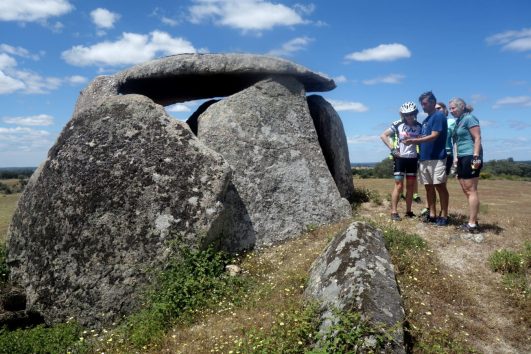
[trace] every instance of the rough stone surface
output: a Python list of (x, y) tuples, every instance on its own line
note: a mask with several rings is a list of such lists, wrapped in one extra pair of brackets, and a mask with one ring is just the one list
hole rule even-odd
[(234, 173), (232, 181), (237, 195), (242, 199), (256, 238), (256, 245), (260, 247), (294, 236), (305, 230), (307, 226), (333, 222), (351, 215), (351, 210), (348, 201), (340, 197), (338, 190), (326, 165), (308, 108), (303, 85), (293, 78), (276, 78), (262, 81), (209, 107), (198, 119), (198, 136), (205, 144), (221, 154), (233, 169)]
[(315, 126), (320, 144), (327, 164), (342, 197), (346, 198), (349, 202), (353, 202), (354, 194), (354, 187), (348, 149), (347, 140), (341, 119), (331, 104), (322, 97), (318, 95), (312, 95), (307, 97), (310, 112)]
[(402, 324), (404, 320), (404, 313), (391, 262), (380, 231), (365, 223), (353, 222), (345, 232), (334, 238), (322, 254), (312, 265), (308, 285), (305, 291), (305, 295), (320, 302), (323, 308), (322, 317), (322, 330), (335, 321), (333, 313), (334, 308), (344, 311), (359, 311), (363, 317), (375, 324), (383, 324), (390, 327), (398, 326), (395, 335), (395, 341), (390, 349), (394, 352), (401, 353), (405, 352)]
[(150, 271), (161, 267), (172, 252), (172, 243), (191, 248), (199, 248), (219, 237), (227, 226), (227, 208), (222, 207), (230, 184), (231, 170), (220, 155), (209, 149), (196, 138), (185, 124), (168, 116), (162, 107), (145, 97), (137, 95), (111, 96), (90, 108), (82, 109), (66, 126), (50, 151), (47, 159), (34, 174), (20, 199), (8, 233), (8, 263), (11, 269), (11, 280), (25, 288), (29, 309), (42, 313), (49, 324), (73, 317), (85, 325), (107, 324), (135, 309), (142, 289), (150, 280)]
[(268, 77), (275, 76), (289, 76), (295, 78), (304, 85), (306, 91), (328, 91), (336, 88), (333, 80), (287, 60), (269, 56), (239, 53), (227, 53), (225, 54), (181, 54), (153, 60), (136, 66), (111, 76), (102, 76), (97, 78), (81, 93), (76, 106), (76, 112), (97, 98), (99, 91), (102, 95), (115, 94), (140, 94), (150, 98), (157, 103), (164, 105), (198, 99), (229, 96), (246, 88)]

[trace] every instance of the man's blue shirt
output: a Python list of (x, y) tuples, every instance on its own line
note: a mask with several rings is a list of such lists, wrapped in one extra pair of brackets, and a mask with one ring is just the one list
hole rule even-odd
[(446, 151), (447, 129), (447, 120), (443, 113), (439, 111), (435, 111), (424, 120), (422, 124), (422, 136), (429, 136), (434, 131), (440, 132), (438, 136), (435, 140), (428, 142), (420, 143), (420, 153), (419, 160), (439, 160), (446, 159), (447, 155)]

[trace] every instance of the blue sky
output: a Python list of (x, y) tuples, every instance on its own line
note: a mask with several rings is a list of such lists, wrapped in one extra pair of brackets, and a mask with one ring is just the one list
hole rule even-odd
[[(531, 160), (531, 1), (523, 0), (490, 1), (344, 0), (331, 1), (223, 0), (82, 1), (74, 0), (1, 0), (0, 8), (0, 166), (36, 166), (46, 158), (47, 152), (70, 117), (79, 92), (97, 75), (112, 74), (131, 66), (157, 57), (184, 52), (245, 52), (280, 56), (335, 78), (338, 88), (321, 94), (333, 104), (342, 119), (348, 140), (351, 162), (378, 162), (387, 156), (387, 150), (377, 137), (398, 115), (398, 108), (405, 100), (417, 102), (419, 94), (432, 89), (438, 99), (445, 102), (457, 96), (472, 104), (481, 124), (486, 160), (512, 157), (516, 160)], [(199, 102), (189, 102), (166, 108), (174, 117), (185, 119), (193, 113)]]

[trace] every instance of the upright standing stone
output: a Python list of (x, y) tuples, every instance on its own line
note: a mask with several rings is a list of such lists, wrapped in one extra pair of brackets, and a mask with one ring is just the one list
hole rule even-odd
[(328, 166), (338, 188), (341, 196), (352, 202), (354, 197), (354, 187), (348, 149), (347, 140), (341, 119), (331, 104), (322, 97), (318, 95), (312, 95), (307, 97), (310, 113), (313, 119), (321, 147)]
[(86, 325), (108, 324), (136, 309), (142, 290), (149, 283), (151, 271), (163, 268), (168, 257), (172, 252), (172, 243), (185, 248), (200, 248), (216, 239), (225, 227), (227, 215), (224, 204), (232, 172), (221, 156), (208, 148), (195, 137), (186, 125), (168, 116), (162, 107), (145, 97), (137, 95), (125, 95), (99, 100), (95, 106), (82, 109), (66, 126), (50, 151), (47, 160), (32, 177), (19, 202), (9, 230), (8, 244), (11, 279), (25, 288), (29, 309), (41, 312), (48, 323), (63, 321), (71, 317)]
[(209, 107), (199, 118), (198, 136), (205, 144), (221, 154), (233, 169), (233, 183), (246, 208), (256, 235), (256, 245), (263, 246), (292, 237), (302, 232), (310, 225), (333, 222), (352, 215), (348, 201), (341, 197), (328, 169), (319, 144), (312, 119), (309, 113), (303, 86), (297, 80), (290, 78), (277, 78), (262, 81)]

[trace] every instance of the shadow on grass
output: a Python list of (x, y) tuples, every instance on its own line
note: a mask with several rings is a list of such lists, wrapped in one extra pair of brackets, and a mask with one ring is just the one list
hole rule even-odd
[[(492, 233), (498, 235), (506, 229), (499, 226), (497, 222), (493, 223), (487, 223), (479, 222), (479, 232), (487, 232)], [(449, 225), (456, 226), (454, 227), (459, 227), (464, 224), (468, 222), (468, 216), (460, 214), (449, 213)]]

